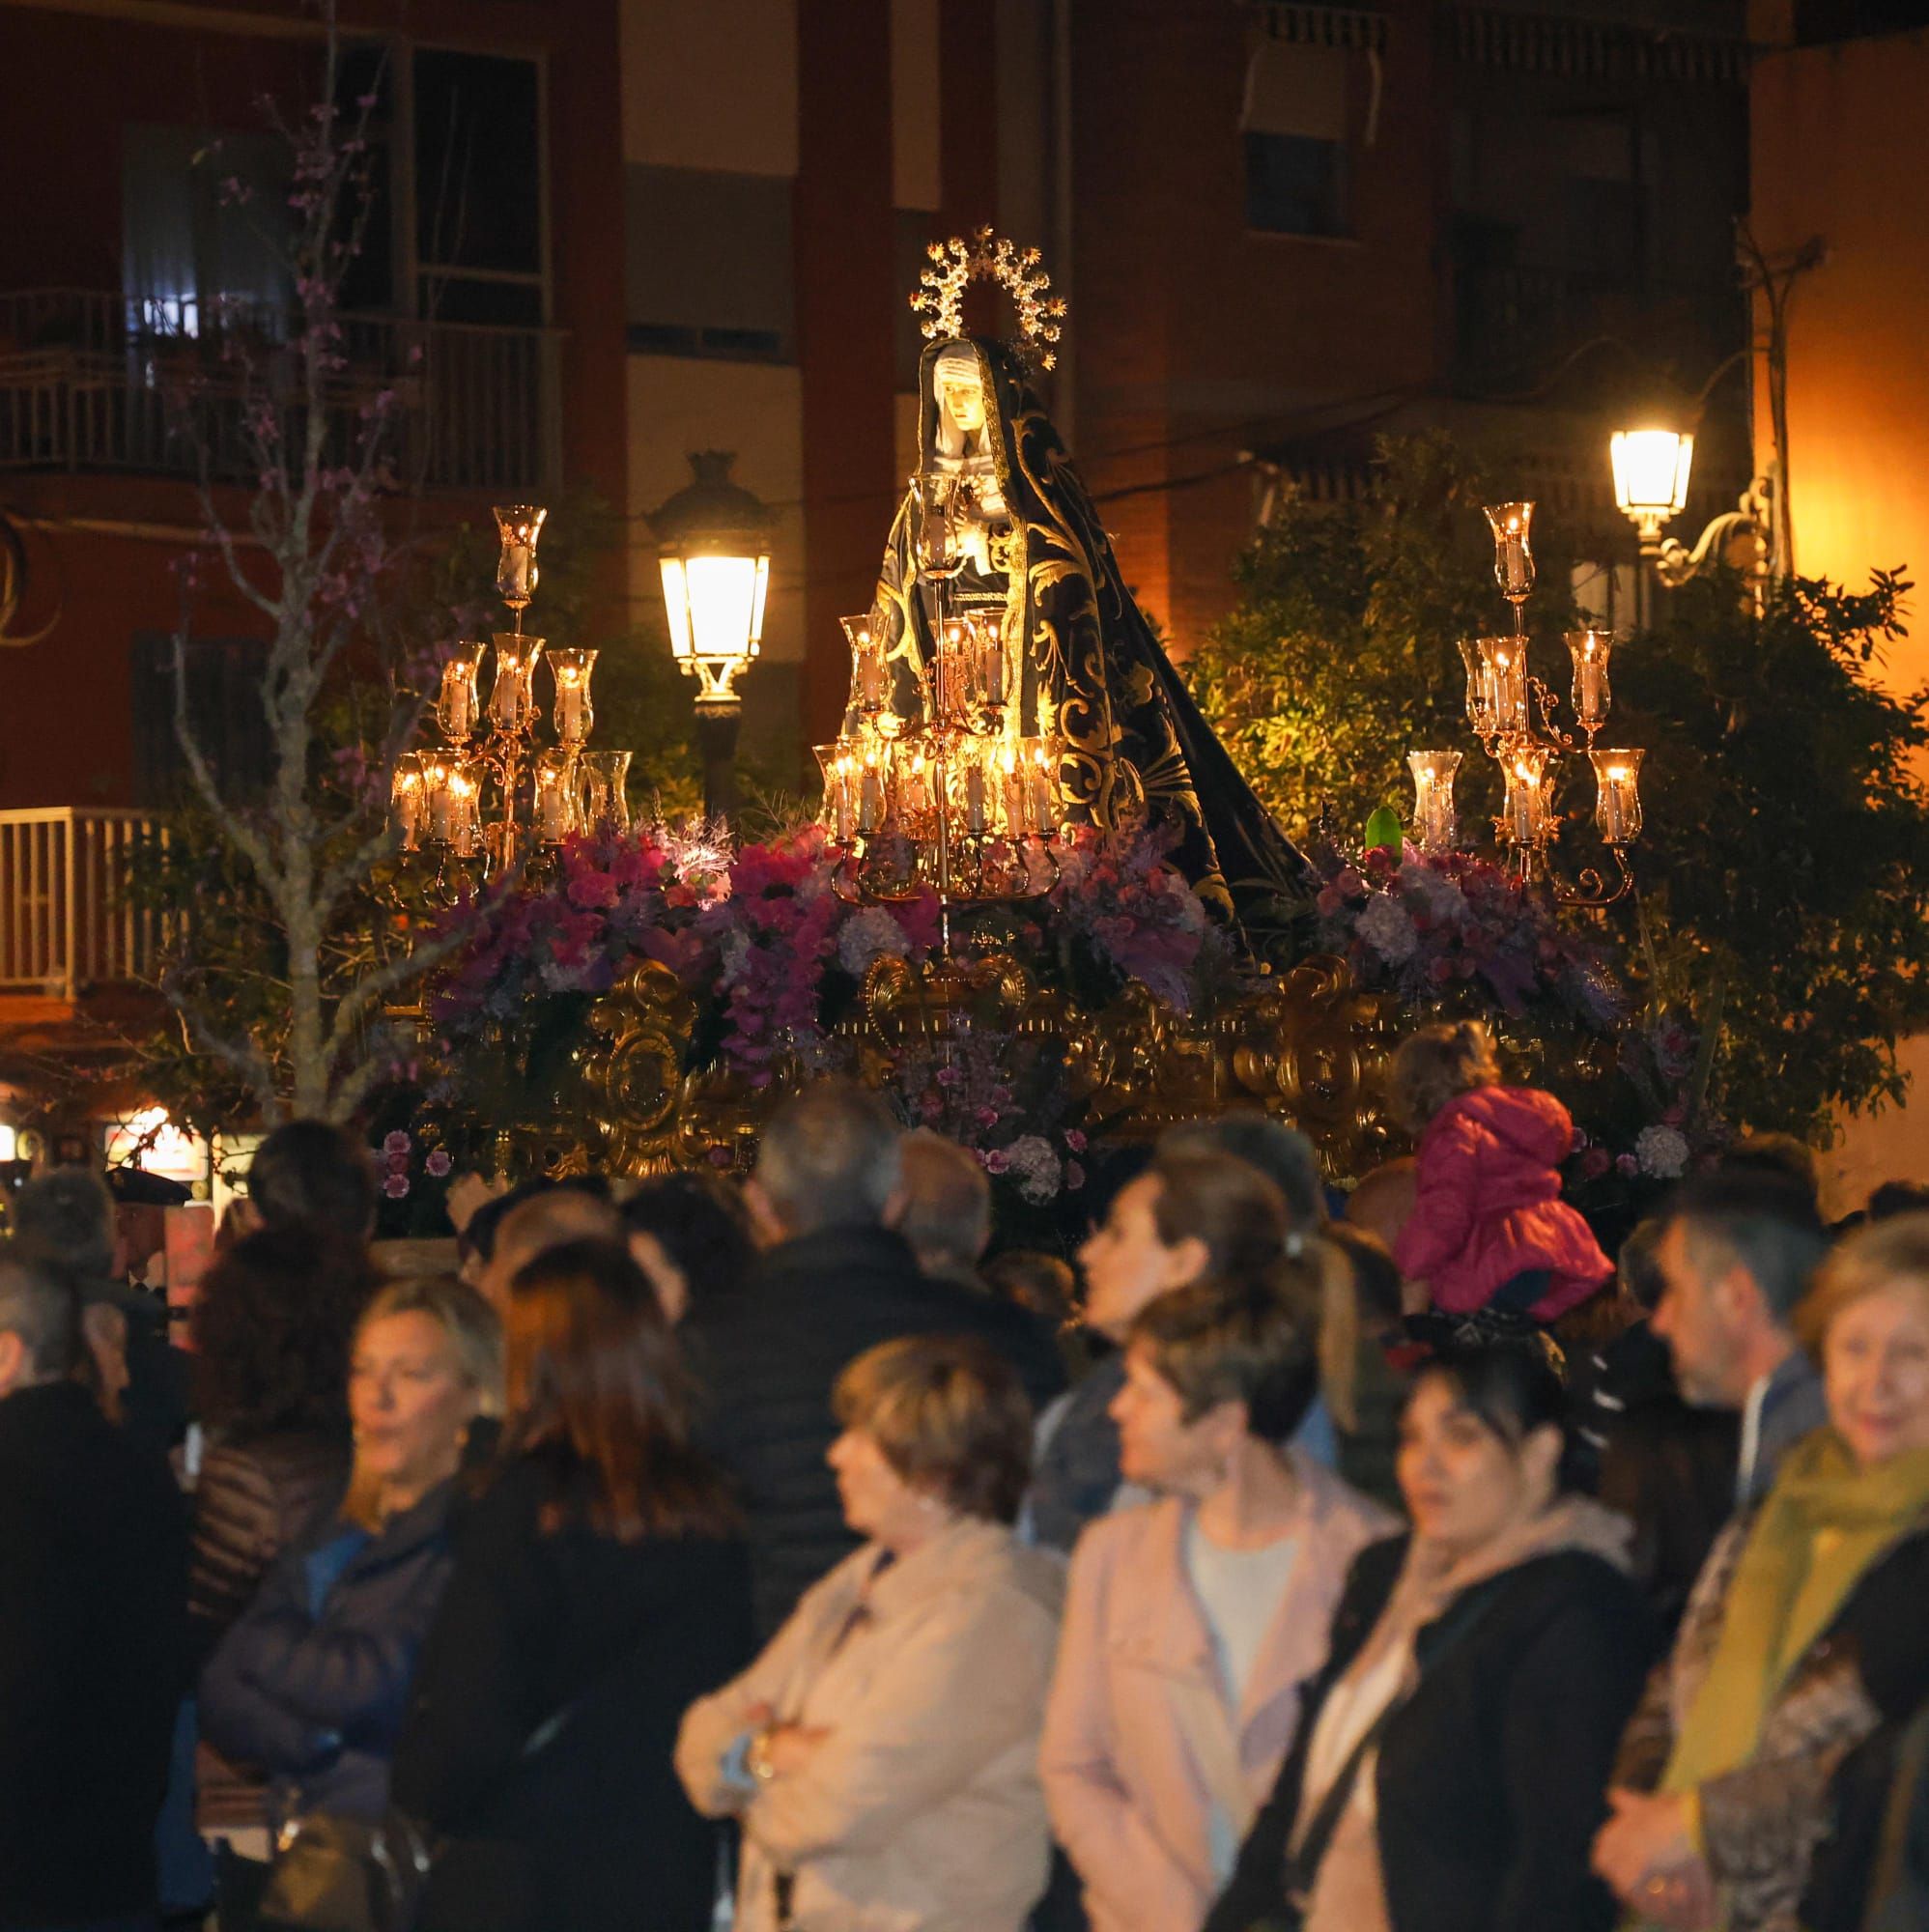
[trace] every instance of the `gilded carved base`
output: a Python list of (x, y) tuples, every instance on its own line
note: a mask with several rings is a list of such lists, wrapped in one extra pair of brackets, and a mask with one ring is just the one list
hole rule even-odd
[[(1334, 1178), (1355, 1177), (1387, 1156), (1396, 1143), (1381, 1099), (1383, 1068), (1404, 1028), (1391, 1000), (1360, 990), (1340, 959), (1316, 957), (1280, 976), (1255, 978), (1206, 1012), (1182, 1016), (1136, 984), (1100, 1011), (1087, 1011), (1006, 954), (914, 965), (880, 959), (867, 977), (857, 1008), (825, 1043), (821, 1065), (883, 1085), (910, 1051), (927, 1052), (974, 1033), (1022, 1042), (1041, 1040), (1061, 1055), (1093, 1140), (1148, 1142), (1173, 1123), (1238, 1105), (1261, 1107), (1309, 1133)], [(497, 1164), (506, 1171), (649, 1173), (704, 1165), (748, 1172), (762, 1123), (782, 1098), (812, 1075), (795, 1056), (781, 1056), (765, 1087), (725, 1066), (685, 1070), (699, 1014), (695, 1003), (665, 967), (645, 962), (594, 1006), (567, 1085), (548, 1119), (518, 1123), (498, 1136)]]

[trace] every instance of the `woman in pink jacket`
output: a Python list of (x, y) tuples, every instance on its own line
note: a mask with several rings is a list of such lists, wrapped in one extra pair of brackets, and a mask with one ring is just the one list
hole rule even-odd
[(1405, 1281), (1426, 1286), (1433, 1308), (1455, 1316), (1495, 1308), (1549, 1323), (1599, 1291), (1612, 1276), (1612, 1265), (1578, 1212), (1561, 1199), (1560, 1164), (1574, 1145), (1571, 1116), (1553, 1095), (1538, 1089), (1504, 1087), (1489, 1033), (1476, 1021), (1429, 1027), (1403, 1043), (1392, 1064), (1391, 1097), (1395, 1117), (1417, 1137), (1417, 1187), (1414, 1205), (1393, 1250)]
[(1039, 1765), (1056, 1833), (1080, 1875), (1093, 1932), (1196, 1932), (1235, 1861), (1238, 1846), (1293, 1737), (1301, 1689), (1324, 1664), (1332, 1612), (1352, 1557), (1394, 1525), (1392, 1518), (1286, 1443), (1317, 1391), (1317, 1333), (1326, 1268), (1343, 1265), (1322, 1241), (1301, 1257), (1238, 1282), (1207, 1281), (1160, 1295), (1135, 1321), (1126, 1353), (1126, 1382), (1114, 1402), (1124, 1479), (1164, 1492), (1165, 1500), (1100, 1519), (1084, 1531), (1072, 1560), (1059, 1660), (1047, 1707)]

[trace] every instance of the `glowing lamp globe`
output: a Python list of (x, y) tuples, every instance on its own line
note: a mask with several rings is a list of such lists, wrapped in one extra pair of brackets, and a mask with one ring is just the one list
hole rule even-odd
[(659, 539), (661, 574), (672, 654), (686, 673), (699, 678), (698, 706), (735, 705), (739, 701), (733, 681), (759, 654), (769, 579), (772, 514), (752, 494), (730, 481), (731, 453), (708, 451), (690, 455), (695, 480), (652, 514), (649, 520)]
[(1686, 504), (1693, 452), (1693, 435), (1661, 426), (1616, 431), (1610, 439), (1610, 456), (1617, 507), (1633, 522), (1645, 541), (1657, 538), (1662, 525), (1681, 512)]

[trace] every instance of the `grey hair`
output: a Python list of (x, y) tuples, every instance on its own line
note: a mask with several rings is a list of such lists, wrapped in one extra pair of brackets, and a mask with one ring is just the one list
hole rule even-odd
[(904, 1208), (896, 1225), (927, 1270), (945, 1263), (974, 1268), (989, 1244), (994, 1228), (991, 1182), (978, 1158), (963, 1147), (925, 1127), (905, 1134), (901, 1151)]
[(887, 1105), (875, 1094), (845, 1080), (825, 1078), (787, 1101), (774, 1116), (760, 1140), (754, 1175), (758, 1187), (787, 1235), (804, 1235), (837, 1227), (877, 1227), (902, 1183), (902, 1130)]
[(83, 1346), (80, 1302), (76, 1289), (60, 1268), (39, 1253), (21, 1247), (16, 1241), (0, 1244), (0, 1332), (14, 1332), (20, 1340), (39, 1378), (50, 1380), (71, 1376), (81, 1362)]

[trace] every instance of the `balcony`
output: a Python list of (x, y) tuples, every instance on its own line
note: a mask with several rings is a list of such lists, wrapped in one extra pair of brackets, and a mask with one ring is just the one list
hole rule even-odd
[[(1745, 341), (1746, 315), (1743, 295), (1733, 278), (1676, 284), (1631, 281), (1628, 277), (1579, 270), (1485, 263), (1461, 257), (1454, 268), (1454, 391), (1469, 398), (1510, 398), (1542, 391), (1567, 379), (1569, 358), (1575, 358), (1567, 399), (1587, 401), (1581, 391), (1599, 375), (1625, 376), (1630, 365), (1658, 372), (1671, 367), (1698, 382)], [(1583, 347), (1610, 339), (1628, 353), (1618, 357), (1577, 357)]]
[(131, 905), (123, 889), (129, 857), (138, 839), (168, 837), (150, 816), (129, 811), (77, 808), (0, 810), (0, 1009), (23, 999), (73, 1007), (92, 992), (128, 987), (153, 978), (166, 935), (159, 916)]
[[(242, 336), (256, 364), (269, 363), (289, 333), (290, 318), (273, 310), (202, 312), (192, 300), (156, 306), (117, 294), (54, 288), (0, 293), (0, 468), (197, 476), (204, 445), (214, 476), (247, 483), (255, 473), (241, 434), (244, 400), (239, 371), (223, 355), (224, 337)], [(329, 384), (332, 459), (348, 459), (365, 403), (380, 390), (393, 389), (402, 403), (383, 464), (383, 480), (397, 490), (553, 493), (560, 475), (558, 331), (349, 316), (344, 319), (345, 370)], [(182, 436), (174, 398), (192, 384), (197, 434)]]

